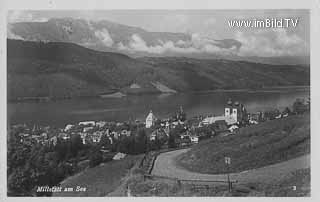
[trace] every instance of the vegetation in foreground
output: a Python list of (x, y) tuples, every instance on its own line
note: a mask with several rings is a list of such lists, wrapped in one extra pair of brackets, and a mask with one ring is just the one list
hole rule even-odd
[(301, 169), (291, 173), (286, 176), (278, 182), (270, 184), (265, 185), (262, 183), (251, 184), (247, 185), (247, 186), (256, 191), (251, 191), (251, 193), (249, 193), (249, 196), (258, 196), (260, 195), (274, 197), (293, 197), (306, 196), (310, 196), (311, 191), (311, 187), (310, 182), (311, 182), (310, 173), (310, 168), (306, 168), (308, 169)]
[(53, 196), (105, 196), (109, 193), (113, 191), (118, 187), (119, 187), (121, 183), (121, 179), (125, 177), (130, 169), (135, 165), (135, 163), (140, 161), (142, 155), (130, 155), (121, 160), (101, 164), (93, 168), (89, 168), (78, 174), (70, 177), (65, 180), (61, 183), (61, 187), (76, 187), (78, 186), (86, 188), (86, 191), (80, 192), (58, 192), (53, 194)]
[(310, 153), (310, 114), (308, 113), (302, 115), (296, 115), (281, 119), (269, 121), (240, 129), (239, 134), (221, 137), (217, 137), (204, 142), (194, 147), (189, 151), (177, 158), (178, 165), (195, 172), (208, 173), (214, 174), (227, 172), (224, 160), (226, 156), (231, 157), (231, 164), (229, 168), (229, 172), (238, 172), (250, 169), (261, 167), (294, 158), (306, 154)]
[[(38, 196), (42, 195), (51, 196), (52, 192), (34, 191), (39, 186), (54, 186), (59, 184), (65, 178), (83, 170), (87, 167), (93, 167), (97, 166), (102, 162), (109, 162), (112, 158), (114, 152), (123, 152), (127, 154), (140, 154), (152, 150), (159, 150), (162, 144), (166, 142), (156, 138), (155, 141), (148, 141), (146, 132), (137, 126), (129, 130), (133, 132), (130, 136), (125, 135), (119, 139), (114, 137), (107, 138), (106, 133), (102, 134), (100, 141), (98, 143), (94, 143), (88, 140), (88, 144), (83, 144), (80, 134), (75, 133), (83, 128), (67, 129), (72, 134), (65, 140), (67, 133), (61, 133), (53, 128), (48, 127), (31, 130), (25, 126), (15, 126), (8, 133), (8, 196), (36, 195)], [(275, 125), (268, 121), (269, 125), (260, 125), (252, 127), (248, 127), (250, 133), (255, 128), (254, 136), (261, 132), (268, 134), (274, 130), (279, 133), (261, 138), (256, 139), (261, 140), (275, 141), (271, 137), (287, 138), (288, 134), (292, 132), (299, 133), (300, 128), (305, 127), (304, 122), (294, 121), (288, 122), (294, 125), (285, 124), (282, 130), (279, 130), (279, 123), (286, 122), (283, 120), (299, 120), (305, 116), (309, 108), (302, 103), (296, 102), (293, 106), (293, 114), (299, 114), (278, 120)], [(287, 147), (281, 148), (293, 155), (310, 150), (309, 146), (308, 137), (305, 145), (305, 140), (299, 141), (300, 135), (295, 135), (288, 139)], [(181, 127), (176, 127), (175, 130), (170, 131), (167, 146), (174, 149), (176, 146), (174, 137), (184, 132)], [(251, 133), (245, 135), (237, 135), (235, 139), (227, 137), (227, 140), (234, 141), (247, 141), (247, 136), (252, 137)], [(208, 131), (208, 137), (214, 137), (209, 134), (217, 134), (207, 129), (196, 132), (206, 134)], [(113, 188), (112, 182), (98, 183), (98, 187), (108, 185)], [(99, 126), (99, 130), (110, 129), (108, 124), (103, 126)], [(185, 114), (176, 114), (177, 118), (185, 120)], [(301, 132), (302, 136), (311, 129), (308, 124), (307, 128)], [(263, 148), (264, 144), (257, 141), (255, 145)], [(105, 194), (109, 192), (103, 191), (93, 192), (96, 194)], [(94, 176), (91, 180), (96, 182), (99, 176)], [(222, 137), (218, 135), (216, 139), (221, 142)], [(249, 140), (250, 147), (255, 148)], [(213, 142), (211, 140), (201, 145)], [(289, 146), (295, 142), (294, 147)], [(148, 171), (143, 173), (150, 173), (150, 168)], [(296, 125), (300, 127), (298, 131)], [(58, 132), (58, 136), (53, 135)], [(149, 155), (154, 152), (148, 152)], [(30, 131), (32, 135), (28, 134)], [(282, 145), (280, 140), (280, 147)], [(300, 143), (303, 143), (301, 147)]]
[(128, 180), (128, 184), (131, 190), (133, 196), (184, 196), (188, 197), (195, 196), (212, 196), (235, 197), (239, 196), (258, 197), (293, 197), (310, 196), (310, 168), (306, 169), (303, 169), (290, 173), (277, 181), (269, 184), (257, 183), (235, 185), (230, 193), (226, 184), (225, 185), (195, 186), (191, 184), (185, 184), (179, 185), (176, 181), (159, 179), (153, 180), (143, 180), (143, 176), (139, 173)]

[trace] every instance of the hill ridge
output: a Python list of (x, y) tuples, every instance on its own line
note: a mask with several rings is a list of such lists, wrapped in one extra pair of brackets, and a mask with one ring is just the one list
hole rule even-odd
[[(174, 92), (203, 91), (221, 89), (242, 89), (246, 88), (257, 89), (272, 86), (310, 85), (310, 72), (309, 68), (297, 65), (271, 65), (255, 63), (224, 60), (203, 60), (190, 58), (174, 57), (153, 58), (149, 57), (135, 59), (124, 54), (92, 50), (73, 43), (55, 42), (36, 42), (7, 39), (7, 46), (8, 98), (13, 100), (22, 97), (38, 97), (47, 96), (53, 98), (65, 98), (81, 96), (96, 96), (108, 92), (120, 91), (126, 94), (161, 93), (161, 88), (153, 83), (161, 84)], [(141, 88), (135, 90), (129, 87), (136, 82)]]

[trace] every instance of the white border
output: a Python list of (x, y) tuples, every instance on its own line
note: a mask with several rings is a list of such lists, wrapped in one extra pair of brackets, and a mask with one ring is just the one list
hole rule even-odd
[[(24, 10), (31, 9), (35, 10), (42, 9), (86, 10), (95, 9), (103, 10), (112, 9), (310, 9), (311, 13), (310, 29), (311, 63), (311, 150), (312, 155), (311, 164), (311, 174), (312, 178), (311, 191), (311, 197), (303, 198), (223, 198), (219, 197), (203, 198), (174, 198), (174, 200), (182, 201), (189, 200), (207, 200), (222, 201), (226, 200), (235, 201), (254, 201), (258, 200), (295, 201), (309, 200), (320, 201), (319, 184), (319, 167), (319, 148), (320, 122), (320, 112), (319, 108), (320, 98), (320, 87), (319, 72), (320, 64), (319, 60), (320, 52), (319, 42), (320, 32), (320, 0), (264, 0), (264, 1), (250, 0), (162, 0), (80, 0), (0, 0), (0, 12), (1, 16), (0, 31), (0, 61), (1, 66), (0, 70), (1, 112), (0, 132), (1, 178), (1, 185), (0, 200), (5, 199), (8, 201), (26, 201), (24, 200), (46, 201), (61, 200), (61, 197), (51, 198), (24, 198), (6, 197), (6, 171), (6, 139), (7, 135), (6, 130), (7, 127), (6, 122), (7, 115), (6, 106), (7, 101), (6, 98), (6, 10)], [(68, 201), (91, 200), (95, 200), (99, 201), (106, 200), (118, 200), (122, 201), (131, 200), (145, 201), (154, 200), (173, 200), (173, 198), (115, 198), (102, 198), (70, 197), (63, 199)]]

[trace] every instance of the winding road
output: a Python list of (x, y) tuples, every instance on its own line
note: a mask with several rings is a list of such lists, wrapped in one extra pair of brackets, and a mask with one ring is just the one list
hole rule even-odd
[[(281, 178), (289, 173), (298, 169), (309, 168), (310, 166), (310, 154), (299, 157), (283, 162), (259, 168), (245, 171), (237, 173), (230, 173), (230, 180), (236, 180), (240, 183), (257, 182), (270, 182), (275, 181)], [(154, 175), (173, 178), (177, 178), (183, 180), (201, 180), (205, 181), (226, 180), (226, 174), (205, 174), (194, 172), (189, 171), (176, 165), (175, 160), (176, 157), (181, 154), (188, 151), (190, 149), (181, 149), (160, 154), (156, 159), (152, 173)]]

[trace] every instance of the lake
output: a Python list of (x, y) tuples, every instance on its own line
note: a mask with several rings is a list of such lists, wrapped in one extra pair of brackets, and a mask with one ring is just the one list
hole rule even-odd
[(306, 98), (310, 97), (310, 87), (292, 87), (288, 88), (272, 88), (256, 91), (241, 90), (229, 91), (219, 91), (178, 94), (169, 95), (165, 94), (155, 95), (144, 95), (136, 96), (132, 95), (119, 98), (77, 98), (73, 99), (38, 103), (27, 102), (17, 103), (8, 103), (8, 124), (16, 124), (25, 123), (29, 125), (37, 124), (38, 125), (47, 125), (59, 127), (63, 127), (69, 123), (76, 123), (80, 121), (89, 120), (122, 121), (133, 120), (144, 120), (151, 109), (157, 118), (165, 118), (177, 111), (181, 105), (189, 118), (198, 115), (220, 115), (224, 113), (224, 105), (229, 98), (235, 101), (238, 101), (244, 104), (248, 112), (254, 112), (277, 108), (281, 110), (288, 106), (291, 107), (296, 98)]

